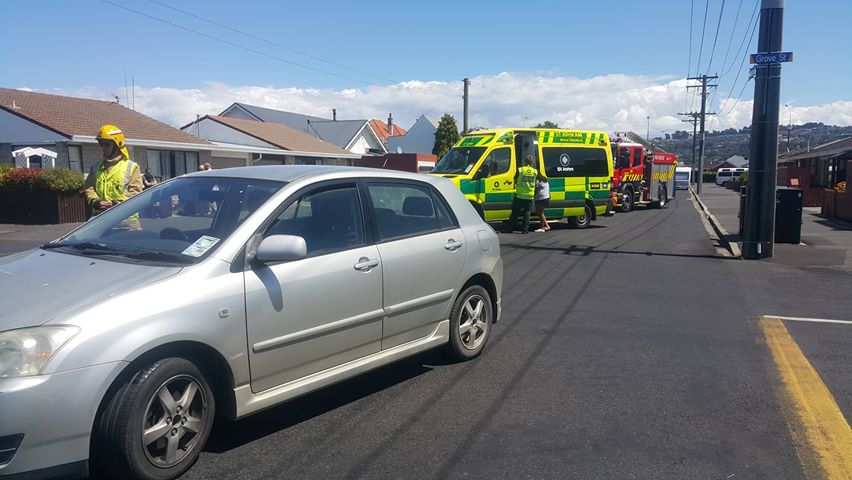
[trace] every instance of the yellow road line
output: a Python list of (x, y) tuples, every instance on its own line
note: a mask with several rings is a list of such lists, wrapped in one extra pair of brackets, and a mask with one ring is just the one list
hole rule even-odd
[[(788, 399), (792, 402), (795, 418), (787, 418), (792, 430), (798, 425), (804, 429), (805, 438), (826, 478), (830, 480), (840, 479), (847, 480), (852, 479), (852, 431), (831, 393), (790, 335), (779, 317), (762, 316), (760, 322), (774, 361), (780, 374)], [(805, 458), (803, 463), (809, 463)]]

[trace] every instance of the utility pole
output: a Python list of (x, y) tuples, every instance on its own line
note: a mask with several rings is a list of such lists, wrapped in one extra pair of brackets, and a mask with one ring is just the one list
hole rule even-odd
[(646, 115), (647, 125), (647, 127), (646, 140), (651, 141), (650, 136), (650, 115)]
[[(756, 64), (755, 86), (750, 148), (749, 177), (743, 240), (743, 257), (747, 259), (758, 259), (773, 257), (775, 218), (777, 156), (778, 150), (778, 127), (780, 100), (780, 83), (781, 67), (780, 63)], [(780, 52), (782, 44), (784, 0), (761, 0), (760, 28), (759, 32), (758, 53), (771, 52)]]
[(463, 105), (463, 133), (467, 133), (469, 125), (468, 126), (469, 110), (469, 89), (470, 81), (468, 77), (463, 79), (464, 84)]
[(705, 74), (699, 77), (688, 77), (687, 80), (697, 80), (702, 83), (699, 85), (688, 85), (687, 88), (701, 88), (701, 103), (700, 120), (699, 143), (698, 168), (697, 177), (698, 175), (697, 189), (697, 193), (701, 195), (703, 179), (703, 164), (705, 137), (705, 122), (707, 114), (706, 109), (706, 102), (708, 94), (707, 88), (719, 86), (716, 84), (709, 84), (709, 81), (717, 79), (717, 76), (709, 76)]

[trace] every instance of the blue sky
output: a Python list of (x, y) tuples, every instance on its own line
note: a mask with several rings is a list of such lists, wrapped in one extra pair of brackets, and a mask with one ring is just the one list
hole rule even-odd
[[(613, 74), (654, 80), (659, 85), (685, 76), (691, 58), (691, 73), (705, 72), (713, 49), (711, 74), (731, 68), (721, 79), (714, 103), (728, 96), (751, 99), (752, 84), (742, 90), (748, 64), (737, 74), (743, 57), (737, 55), (756, 0), (670, 0), (649, 2), (602, 0), (595, 2), (396, 2), (177, 1), (163, 0), (108, 0), (126, 9), (97, 0), (23, 2), (0, 0), (0, 14), (4, 20), (5, 39), (0, 46), (0, 86), (99, 95), (123, 92), (125, 69), (140, 88), (204, 89), (212, 83), (230, 86), (268, 88), (280, 97), (287, 88), (340, 92), (393, 85), (401, 81), (455, 82), (464, 77), (490, 79), (505, 71), (522, 77), (589, 79)], [(852, 77), (852, 54), (848, 49), (852, 1), (828, 0), (817, 2), (786, 1), (784, 47), (795, 52), (795, 62), (784, 66), (781, 103), (814, 107), (852, 99), (847, 79)], [(161, 3), (251, 34), (280, 46), (248, 37), (165, 7)], [(249, 51), (145, 17), (127, 8), (254, 50)], [(697, 67), (705, 4), (708, 10), (701, 66)], [(716, 47), (712, 48), (722, 2), (725, 6)], [(692, 55), (690, 51), (690, 6), (693, 10)], [(661, 117), (661, 107), (646, 107)], [(280, 47), (304, 52), (322, 61)], [(629, 86), (627, 79), (612, 88)], [(548, 114), (530, 111), (526, 117)], [(540, 98), (540, 104), (548, 104), (551, 98)], [(596, 90), (598, 95), (619, 93)]]

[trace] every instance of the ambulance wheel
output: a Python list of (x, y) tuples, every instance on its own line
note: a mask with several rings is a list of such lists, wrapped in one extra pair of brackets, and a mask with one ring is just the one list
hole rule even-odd
[(452, 358), (458, 361), (465, 361), (479, 356), (484, 348), (490, 336), (491, 329), (494, 319), (494, 314), (489, 293), (486, 289), (479, 285), (470, 285), (462, 291), (453, 305), (450, 317), (450, 338), (448, 349)]
[(592, 216), (592, 211), (588, 204), (584, 206), (584, 214), (580, 216), (572, 217), (568, 218), (569, 225), (573, 228), (578, 229), (583, 229), (587, 228), (590, 224)]
[(632, 189), (628, 188), (624, 190), (622, 195), (621, 212), (624, 213), (630, 212), (633, 208), (634, 204), (634, 198)]

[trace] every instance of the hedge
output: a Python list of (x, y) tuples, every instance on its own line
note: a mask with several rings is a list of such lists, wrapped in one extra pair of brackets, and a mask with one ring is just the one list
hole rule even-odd
[(0, 166), (0, 191), (11, 192), (26, 192), (47, 191), (61, 193), (70, 193), (79, 192), (83, 189), (84, 179), (82, 173), (63, 168), (49, 169), (17, 168), (10, 168), (6, 166)]

